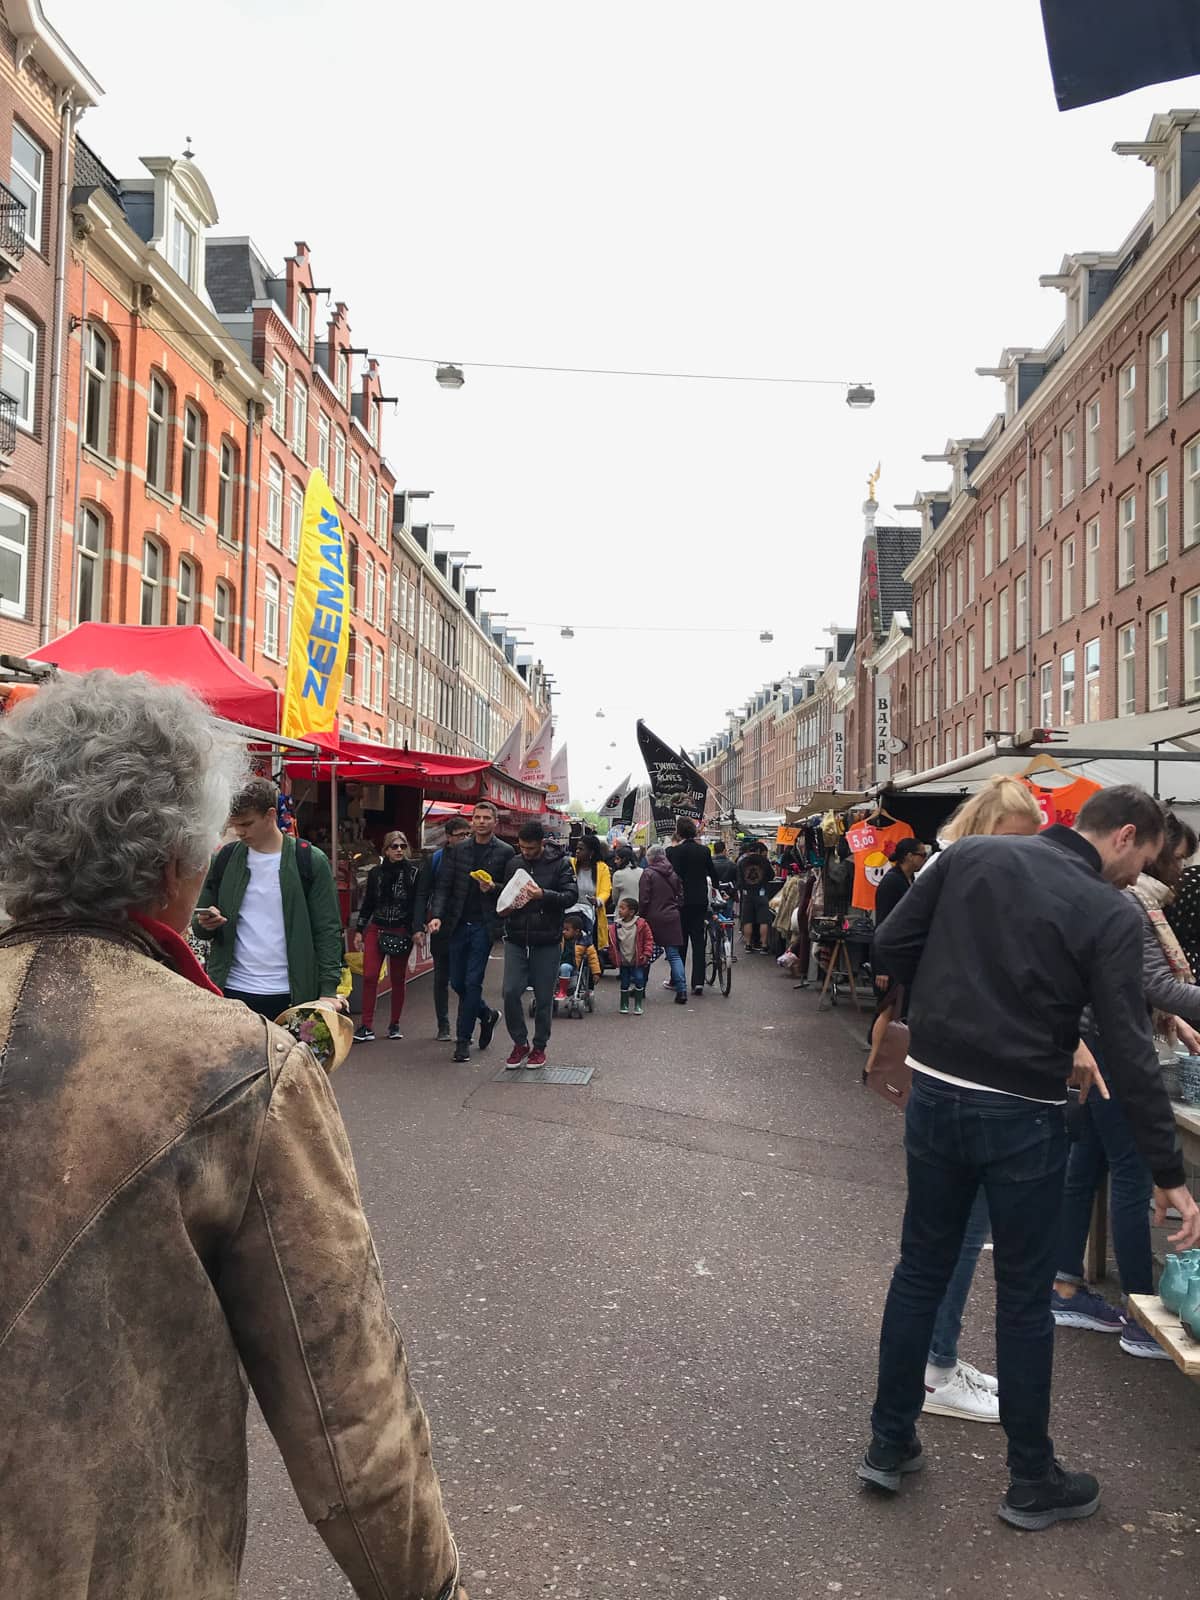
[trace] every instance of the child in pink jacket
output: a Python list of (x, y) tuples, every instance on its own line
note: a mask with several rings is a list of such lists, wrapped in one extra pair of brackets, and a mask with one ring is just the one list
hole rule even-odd
[(648, 922), (638, 915), (638, 903), (627, 896), (619, 901), (616, 916), (609, 930), (609, 951), (612, 964), (620, 970), (620, 1013), (629, 1014), (631, 991), (634, 1015), (643, 1015), (648, 970), (653, 956), (654, 939)]

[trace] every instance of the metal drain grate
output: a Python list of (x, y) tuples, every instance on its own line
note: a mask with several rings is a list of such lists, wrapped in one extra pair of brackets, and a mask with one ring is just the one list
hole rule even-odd
[(493, 1082), (507, 1081), (528, 1084), (548, 1084), (564, 1086), (587, 1086), (595, 1069), (591, 1067), (546, 1066), (541, 1068), (531, 1069), (524, 1068), (515, 1070), (502, 1069), (493, 1076)]

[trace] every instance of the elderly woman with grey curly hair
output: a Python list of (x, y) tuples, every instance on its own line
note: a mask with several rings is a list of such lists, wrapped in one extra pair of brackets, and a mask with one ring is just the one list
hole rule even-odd
[(170, 1595), (173, 1600), (233, 1600), (246, 1523), (246, 1384), (248, 1375), (304, 1508), (360, 1596), (459, 1597), (458, 1560), (431, 1459), (429, 1431), (388, 1308), (342, 1122), (325, 1075), (306, 1046), (214, 989), (181, 939), (246, 756), (188, 690), (100, 671), (50, 683), (0, 723), (0, 897), (13, 921), (0, 938), (0, 1406), (5, 1434), (0, 1510), (5, 1592), (32, 1600)]

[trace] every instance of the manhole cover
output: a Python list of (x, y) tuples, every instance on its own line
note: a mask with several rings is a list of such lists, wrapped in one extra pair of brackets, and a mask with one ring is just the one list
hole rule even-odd
[(507, 1081), (529, 1084), (548, 1084), (564, 1086), (584, 1086), (589, 1083), (594, 1071), (592, 1067), (551, 1066), (532, 1069), (502, 1069), (495, 1074), (492, 1081)]

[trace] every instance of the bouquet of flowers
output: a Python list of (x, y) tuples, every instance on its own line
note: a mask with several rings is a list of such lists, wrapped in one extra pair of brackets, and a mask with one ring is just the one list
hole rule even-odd
[(293, 1007), (280, 1014), (275, 1021), (301, 1043), (307, 1045), (325, 1071), (330, 1074), (344, 1061), (353, 1039), (353, 1023), (346, 1013), (338, 1011), (329, 1002), (318, 1001)]

